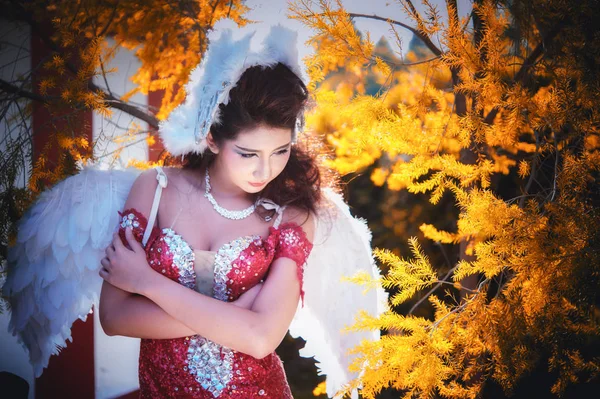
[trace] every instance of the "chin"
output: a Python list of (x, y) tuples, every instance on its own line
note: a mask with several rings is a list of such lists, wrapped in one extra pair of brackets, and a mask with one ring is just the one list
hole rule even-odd
[(253, 187), (249, 185), (248, 186), (244, 191), (245, 191), (250, 194), (254, 194), (259, 193), (267, 187), (266, 183), (264, 186), (260, 187)]
[(264, 189), (267, 185), (266, 184), (260, 187), (255, 187), (248, 184), (244, 189), (247, 193), (249, 193), (253, 194), (258, 193), (264, 190)]

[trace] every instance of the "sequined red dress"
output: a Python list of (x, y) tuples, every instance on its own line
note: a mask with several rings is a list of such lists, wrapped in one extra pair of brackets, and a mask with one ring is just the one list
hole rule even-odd
[[(139, 369), (140, 398), (274, 398), (292, 398), (281, 361), (275, 352), (261, 359), (227, 348), (197, 335), (173, 339), (141, 339)], [(266, 277), (270, 264), (279, 257), (286, 257), (295, 261), (298, 266), (298, 278), (301, 283), (303, 267), (312, 247), (301, 227), (294, 223), (289, 223), (274, 227), (270, 227), (268, 237), (244, 236), (223, 245), (214, 255), (214, 284), (213, 297), (225, 301), (233, 301)], [(194, 262), (196, 253), (184, 239), (170, 228), (160, 229), (154, 226), (146, 246), (147, 260), (153, 269), (191, 289), (195, 289), (196, 281)], [(137, 240), (141, 242), (147, 223), (143, 214), (132, 208), (122, 211), (119, 231), (122, 241), (126, 243), (124, 227), (131, 226)]]

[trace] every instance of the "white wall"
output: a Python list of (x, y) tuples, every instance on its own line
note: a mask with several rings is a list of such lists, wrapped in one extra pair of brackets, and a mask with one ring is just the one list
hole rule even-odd
[[(94, 156), (101, 159), (102, 163), (106, 164), (114, 162), (124, 167), (129, 159), (148, 160), (148, 147), (145, 140), (148, 124), (142, 121), (116, 109), (112, 109), (112, 117), (106, 118), (94, 112), (93, 117), (93, 137), (96, 144), (94, 151)], [(116, 98), (125, 94), (135, 86), (129, 79), (141, 64), (132, 51), (120, 47), (116, 54), (104, 67), (106, 71), (116, 66), (117, 70), (106, 75), (107, 86)], [(147, 96), (139, 93), (130, 98), (129, 102), (147, 110), (148, 104)], [(93, 81), (98, 87), (107, 88), (103, 76), (97, 76)], [(116, 161), (113, 154), (116, 149), (124, 145), (128, 146), (121, 153)], [(112, 46), (115, 41), (110, 37), (107, 42)], [(130, 131), (137, 130), (137, 133)]]

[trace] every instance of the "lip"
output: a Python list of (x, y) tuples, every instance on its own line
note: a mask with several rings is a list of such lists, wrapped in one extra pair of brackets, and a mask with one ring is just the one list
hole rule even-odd
[(267, 182), (259, 183), (255, 183), (249, 182), (250, 185), (254, 187), (261, 187), (265, 185), (266, 183)]

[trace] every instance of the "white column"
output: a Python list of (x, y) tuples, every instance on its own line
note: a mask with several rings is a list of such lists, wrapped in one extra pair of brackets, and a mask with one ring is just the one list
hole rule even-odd
[[(94, 111), (93, 116), (93, 137), (96, 144), (94, 151), (94, 156), (101, 159), (103, 165), (118, 165), (125, 167), (130, 158), (148, 161), (148, 146), (146, 140), (148, 129), (147, 123), (119, 110), (112, 108), (112, 114), (108, 119)], [(134, 52), (120, 47), (115, 56), (104, 67), (105, 71), (114, 68), (118, 70), (106, 74), (106, 82), (103, 76), (95, 77), (94, 82), (97, 86), (107, 89), (107, 84), (110, 91), (117, 98), (125, 94), (135, 87), (130, 78), (141, 65)], [(139, 93), (129, 99), (130, 103), (144, 109), (148, 108), (147, 96)], [(116, 152), (120, 147), (124, 147), (117, 159), (115, 159)], [(111, 47), (115, 41), (111, 38), (107, 38), (108, 43)]]
[[(114, 398), (138, 389), (138, 363), (140, 339), (120, 336), (107, 336), (102, 329), (99, 319), (98, 312), (94, 312), (94, 346), (96, 399)], [(129, 159), (133, 158), (146, 161), (148, 157), (148, 148), (144, 132), (148, 130), (148, 124), (121, 111), (113, 109), (111, 118), (105, 118), (97, 113), (93, 114), (93, 138), (97, 144), (94, 155), (102, 158), (102, 164), (108, 166), (112, 161), (114, 166), (118, 165), (125, 167)], [(117, 71), (106, 74), (106, 80), (114, 96), (118, 97), (125, 94), (135, 86), (130, 79), (133, 73), (140, 67), (140, 63), (132, 51), (120, 48), (109, 64), (104, 66), (106, 70), (116, 67)], [(147, 95), (137, 94), (129, 100), (141, 108), (148, 108)], [(117, 159), (112, 155), (107, 155), (122, 146), (136, 141), (140, 142), (129, 146), (122, 151)], [(95, 79), (95, 84), (106, 89), (105, 79), (101, 76)], [(136, 124), (141, 132), (132, 136), (127, 130), (134, 129)], [(113, 39), (109, 39), (109, 45), (113, 45)], [(125, 139), (128, 143), (118, 142)]]

